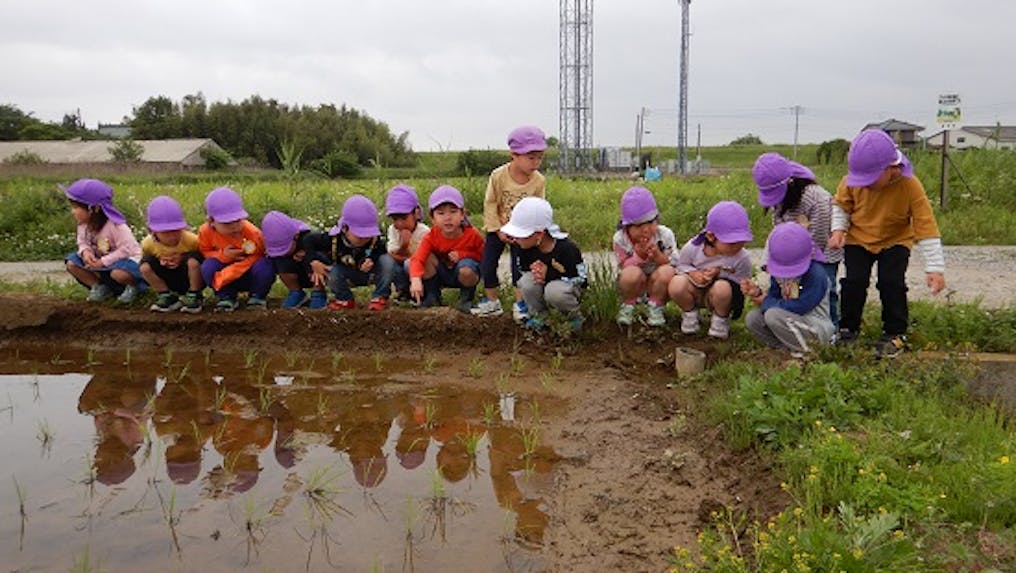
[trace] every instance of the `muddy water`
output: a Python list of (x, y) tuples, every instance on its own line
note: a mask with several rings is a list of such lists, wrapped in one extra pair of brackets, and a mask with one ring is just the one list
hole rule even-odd
[(555, 456), (551, 445), (540, 440), (540, 422), (562, 411), (562, 405), (531, 396), (489, 393), (470, 389), (468, 384), (440, 384), (461, 376), (460, 371), (431, 361), (333, 355), (314, 363), (300, 356), (261, 356), (92, 354), (70, 356), (9, 348), (0, 358), (0, 561), (7, 570), (230, 571), (245, 567), (279, 571), (531, 571), (543, 569), (538, 555), (548, 517), (542, 495), (549, 489)]

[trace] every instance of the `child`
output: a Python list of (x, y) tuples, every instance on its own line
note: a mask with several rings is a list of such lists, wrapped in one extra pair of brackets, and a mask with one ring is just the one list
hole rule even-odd
[(876, 346), (877, 355), (884, 357), (896, 356), (903, 350), (909, 318), (905, 276), (912, 246), (916, 244), (924, 259), (928, 285), (933, 295), (945, 288), (944, 259), (938, 227), (922, 184), (914, 174), (912, 166), (885, 132), (875, 129), (864, 131), (855, 138), (848, 153), (848, 174), (839, 184), (833, 206), (832, 231), (828, 245), (834, 248), (843, 247), (846, 275), (842, 282), (841, 319), (838, 340), (845, 343), (857, 339), (873, 263), (878, 263), (877, 288), (881, 297), (883, 333)]
[(387, 253), (381, 256), (381, 265), (392, 268), (392, 283), (400, 299), (408, 301), (409, 295), (409, 260), (431, 228), (421, 221), (423, 211), (414, 188), (404, 185), (397, 185), (388, 191), (386, 202), (386, 214), (392, 221), (388, 229)]
[(830, 286), (823, 264), (824, 256), (813, 242), (808, 230), (797, 223), (787, 222), (775, 226), (767, 241), (767, 270), (771, 278), (768, 294), (747, 277), (740, 282), (740, 291), (758, 306), (746, 315), (745, 324), (755, 337), (770, 347), (784, 349), (798, 355), (809, 352), (812, 344), (826, 344), (832, 339), (835, 329), (831, 320), (827, 292)]
[(237, 308), (237, 296), (239, 291), (247, 291), (251, 294), (246, 305), (252, 309), (265, 309), (267, 294), (275, 278), (271, 262), (265, 256), (264, 243), (261, 231), (247, 220), (248, 215), (238, 194), (228, 187), (220, 187), (210, 192), (205, 201), (207, 220), (198, 230), (199, 248), (204, 259), (201, 265), (201, 271), (204, 282), (212, 288), (218, 300), (216, 311), (231, 312)]
[[(327, 305), (326, 281), (323, 276), (311, 274), (310, 261), (307, 256), (307, 252), (301, 245), (302, 238), (311, 232), (310, 227), (303, 222), (278, 211), (270, 211), (263, 218), (261, 228), (264, 237), (266, 252), (273, 265), (276, 274), (289, 291), (282, 304), (282, 308), (287, 309), (297, 308), (308, 304), (311, 309), (321, 309)], [(312, 289), (309, 298), (305, 290), (308, 288)]]
[[(544, 133), (536, 126), (523, 126), (515, 129), (508, 135), (508, 144), (511, 154), (511, 161), (493, 170), (489, 178), (484, 201), (484, 226), (486, 235), (482, 258), (482, 272), (485, 296), (471, 312), (477, 316), (499, 316), (503, 311), (498, 295), (499, 280), (497, 274), (500, 257), (508, 240), (499, 229), (508, 222), (513, 207), (524, 197), (545, 197), (545, 178), (538, 170), (541, 164), (544, 151), (547, 146)], [(512, 312), (514, 321), (521, 323), (528, 318), (528, 312), (520, 292), (516, 290)], [(516, 285), (521, 274), (517, 264), (517, 248), (510, 246), (510, 257), (512, 284)]]
[[(336, 298), (327, 307), (333, 310), (347, 310), (357, 308), (351, 286), (366, 286), (373, 282), (375, 286), (368, 306), (368, 310), (384, 310), (391, 289), (392, 275), (391, 268), (383, 268), (378, 264), (381, 256), (386, 251), (385, 241), (380, 235), (377, 209), (371, 200), (361, 195), (352, 195), (343, 204), (341, 215), (336, 225), (329, 230), (330, 242), (326, 259), (330, 265), (330, 286)], [(318, 275), (324, 267), (322, 260), (312, 262), (312, 267)]]
[(816, 246), (823, 251), (826, 261), (822, 264), (830, 280), (829, 299), (830, 314), (833, 324), (838, 327), (839, 320), (838, 311), (839, 300), (836, 286), (839, 263), (843, 257), (842, 249), (830, 248), (828, 244), (831, 222), (832, 196), (816, 182), (814, 174), (801, 164), (789, 160), (776, 153), (769, 152), (761, 155), (755, 163), (752, 172), (758, 191), (758, 202), (766, 210), (773, 208), (772, 220), (774, 226), (786, 222), (796, 222), (807, 228)]
[(139, 265), (141, 249), (122, 213), (115, 208), (112, 202), (113, 192), (111, 187), (103, 181), (92, 179), (79, 179), (63, 190), (70, 202), (72, 214), (77, 224), (77, 251), (67, 256), (65, 262), (68, 272), (81, 284), (90, 290), (87, 298), (88, 302), (101, 302), (119, 294), (118, 303), (129, 304), (145, 287)]
[(712, 207), (708, 213), (705, 229), (685, 244), (678, 255), (676, 265), (679, 274), (673, 277), (668, 288), (669, 296), (682, 310), (681, 331), (686, 334), (696, 334), (699, 329), (699, 307), (706, 306), (712, 313), (708, 336), (725, 340), (729, 335), (729, 320), (738, 318), (743, 311), (744, 299), (740, 286), (740, 280), (751, 278), (752, 270), (751, 260), (744, 248), (745, 243), (753, 239), (747, 212), (741, 205), (733, 201), (721, 201)]
[(460, 294), (456, 308), (463, 312), (470, 312), (476, 285), (479, 280), (480, 260), (484, 246), (484, 239), (467, 219), (463, 196), (456, 188), (443, 184), (430, 195), (428, 203), (429, 211), (433, 225), (410, 260), (410, 295), (422, 308), (440, 304), (442, 286), (460, 288)]
[(622, 301), (616, 320), (618, 324), (625, 326), (631, 325), (634, 319), (635, 305), (640, 297), (648, 296), (647, 313), (647, 325), (654, 327), (663, 326), (665, 322), (664, 310), (667, 300), (667, 287), (676, 272), (670, 261), (676, 250), (676, 241), (673, 233), (668, 227), (658, 224), (659, 214), (654, 197), (648, 189), (636, 186), (628, 189), (621, 198), (621, 219), (613, 238), (613, 247), (620, 271), (618, 282), (619, 293)]
[(147, 225), (150, 233), (141, 241), (142, 260), (140, 267), (141, 274), (157, 293), (157, 300), (149, 309), (158, 312), (170, 312), (178, 310), (189, 313), (199, 313), (202, 309), (202, 292), (204, 285), (201, 273), (201, 258), (198, 238), (187, 225), (182, 209), (177, 201), (169, 196), (161, 195), (151, 200), (147, 208)]
[(544, 198), (526, 197), (517, 203), (507, 224), (500, 229), (517, 248), (519, 260), (518, 265), (522, 273), (517, 285), (531, 314), (525, 326), (539, 331), (545, 324), (544, 315), (549, 308), (559, 311), (569, 317), (574, 329), (581, 327), (582, 318), (579, 312), (581, 293), (586, 281), (586, 270), (580, 249), (553, 221), (553, 208)]

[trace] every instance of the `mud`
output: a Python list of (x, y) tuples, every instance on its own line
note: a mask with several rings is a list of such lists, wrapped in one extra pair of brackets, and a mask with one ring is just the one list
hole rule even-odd
[[(555, 480), (545, 501), (549, 518), (544, 534), (540, 569), (552, 571), (659, 571), (667, 568), (666, 556), (675, 544), (690, 546), (712, 513), (725, 507), (763, 520), (789, 503), (766, 463), (753, 454), (732, 452), (723, 442), (722, 428), (709, 426), (702, 410), (711, 389), (678, 380), (673, 373), (673, 347), (688, 343), (670, 331), (651, 335), (623, 333), (613, 328), (584, 332), (581, 340), (560, 344), (525, 338), (508, 317), (478, 321), (444, 308), (420, 311), (394, 309), (381, 314), (358, 311), (345, 313), (273, 311), (171, 316), (37, 297), (0, 296), (0, 315), (6, 327), (0, 333), (0, 347), (27, 345), (56, 353), (88, 350), (162, 354), (167, 349), (236, 355), (255, 350), (263, 354), (299, 353), (316, 356), (324, 363), (333, 352), (422, 360), (432, 357), (464, 374), (475, 359), (493, 365), (481, 376), (462, 376), (458, 383), (495, 393), (502, 373), (512, 372), (519, 390), (564, 400), (565, 408), (541, 429), (557, 453)], [(692, 343), (714, 360), (730, 352), (729, 345), (716, 346), (699, 339)], [(423, 386), (456, 382), (424, 376), (414, 382)]]

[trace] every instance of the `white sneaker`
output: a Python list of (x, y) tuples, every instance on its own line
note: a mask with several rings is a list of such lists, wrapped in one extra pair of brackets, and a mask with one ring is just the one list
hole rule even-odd
[(700, 326), (700, 318), (698, 309), (694, 309), (691, 311), (684, 311), (682, 314), (681, 329), (682, 333), (690, 335), (697, 334)]
[(117, 299), (120, 304), (130, 304), (135, 298), (137, 294), (137, 290), (136, 286), (132, 285), (127, 285), (121, 293)]
[(525, 301), (516, 301), (512, 307), (512, 315), (515, 322), (520, 324), (528, 320), (530, 317), (529, 309)]
[(499, 299), (489, 299), (484, 296), (476, 306), (470, 309), (470, 313), (474, 316), (487, 317), (493, 317), (503, 314), (503, 308)]
[(106, 285), (101, 283), (97, 283), (90, 288), (89, 294), (86, 299), (89, 302), (101, 302), (113, 297), (114, 295), (113, 291)]
[(635, 307), (631, 304), (621, 304), (621, 305), (616, 318), (616, 322), (620, 325), (625, 326), (630, 326), (634, 319)]
[(647, 303), (647, 318), (646, 323), (652, 327), (658, 327), (666, 325), (666, 319), (664, 313), (664, 306), (651, 303)]
[(720, 339), (726, 339), (729, 335), (729, 318), (725, 317), (721, 317), (713, 313), (708, 334), (709, 336)]

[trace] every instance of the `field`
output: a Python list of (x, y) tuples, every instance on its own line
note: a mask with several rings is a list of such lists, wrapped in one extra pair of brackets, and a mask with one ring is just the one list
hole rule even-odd
[[(590, 320), (579, 336), (526, 336), (506, 316), (479, 321), (447, 309), (333, 312), (239, 312), (229, 315), (155, 315), (141, 303), (129, 308), (84, 304), (79, 287), (0, 282), (0, 411), (11, 478), (0, 500), (0, 555), (16, 570), (187, 570), (428, 571), (442, 569), (509, 571), (1016, 571), (1016, 371), (1006, 359), (1016, 352), (1016, 306), (950, 302), (913, 302), (911, 351), (892, 361), (875, 361), (870, 345), (878, 334), (878, 305), (870, 305), (859, 345), (826, 349), (803, 361), (763, 349), (736, 322), (729, 342), (680, 334), (672, 308), (668, 327), (619, 329), (612, 323), (617, 301), (609, 268), (597, 264), (582, 308)], [(242, 193), (255, 222), (269, 209), (282, 209), (320, 228), (332, 225), (344, 197), (361, 192), (380, 204), (386, 189), (401, 179), (381, 171), (353, 182), (259, 174), (115, 176), (116, 204), (136, 223), (148, 199), (163, 192), (177, 197), (195, 225), (207, 190), (227, 183)], [(1016, 244), (1013, 216), (1016, 161), (1004, 153), (979, 152), (955, 158), (972, 192), (955, 183), (948, 210), (937, 212), (947, 244)], [(73, 248), (73, 227), (55, 177), (0, 180), (0, 252), (5, 260), (57, 259)], [(745, 159), (758, 153), (740, 151), (711, 159), (725, 174), (652, 183), (666, 224), (680, 237), (692, 236), (712, 202), (733, 197), (749, 207), (756, 237), (764, 237), (770, 225), (756, 205)], [(559, 223), (588, 251), (607, 250), (625, 180), (550, 177), (547, 188)], [(447, 156), (427, 158), (431, 175), (407, 179), (424, 193), (446, 181), (458, 186), (478, 213), (486, 178), (446, 178)], [(693, 378), (674, 374), (674, 351), (680, 345), (705, 351), (708, 369)], [(914, 160), (929, 190), (935, 188), (935, 157), (919, 155)], [(816, 168), (825, 187), (833, 188), (843, 166)]]

